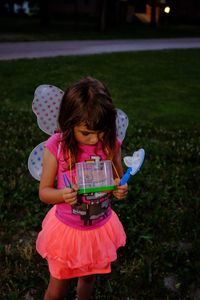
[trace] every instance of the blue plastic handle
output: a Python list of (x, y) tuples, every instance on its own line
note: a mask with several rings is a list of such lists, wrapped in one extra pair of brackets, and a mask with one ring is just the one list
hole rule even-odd
[(129, 167), (126, 172), (123, 176), (120, 182), (120, 185), (123, 185), (127, 183), (131, 175), (132, 168), (130, 167)]

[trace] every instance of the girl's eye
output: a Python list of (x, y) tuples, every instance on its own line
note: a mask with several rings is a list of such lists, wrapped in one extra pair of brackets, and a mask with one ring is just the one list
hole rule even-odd
[(82, 132), (82, 135), (87, 136), (91, 133), (86, 132)]

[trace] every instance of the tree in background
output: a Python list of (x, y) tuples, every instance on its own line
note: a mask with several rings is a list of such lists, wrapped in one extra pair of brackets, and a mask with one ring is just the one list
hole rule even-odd
[(48, 2), (50, 1), (46, 0), (39, 0), (38, 2), (39, 8), (39, 12), (40, 22), (41, 26), (45, 27), (49, 25), (50, 20), (49, 13), (49, 6)]
[(125, 15), (128, 1), (114, 0), (97, 0), (96, 3), (96, 12), (98, 28), (101, 32), (105, 32), (108, 28), (112, 28), (113, 27), (117, 24), (121, 22), (122, 19), (125, 19)]

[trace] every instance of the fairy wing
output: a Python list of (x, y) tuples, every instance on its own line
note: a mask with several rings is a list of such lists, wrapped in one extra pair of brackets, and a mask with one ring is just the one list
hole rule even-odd
[(46, 141), (42, 142), (33, 149), (29, 156), (28, 161), (28, 168), (30, 173), (36, 180), (40, 181), (42, 170), (43, 164), (43, 160), (44, 146), (45, 142)]
[(121, 109), (117, 109), (116, 125), (117, 135), (118, 138), (121, 142), (122, 143), (125, 137), (127, 128), (129, 123), (128, 117), (127, 116)]
[(45, 85), (41, 85), (36, 88), (32, 105), (32, 109), (35, 114), (37, 117), (37, 121), (38, 125), (41, 130), (49, 135), (52, 135), (56, 130), (58, 126), (57, 120), (58, 120), (59, 109), (60, 105), (64, 92), (58, 88), (52, 85), (51, 85), (43, 84)]
[[(64, 93), (63, 91), (52, 85), (44, 84), (37, 87), (34, 94), (34, 98), (32, 104), (32, 109), (35, 114), (37, 118), (37, 122), (40, 129), (47, 134), (51, 135), (55, 132), (58, 127), (58, 121), (57, 123), (58, 117), (60, 104)], [(30, 173), (36, 180), (40, 180), (41, 174), (42, 173), (43, 159), (44, 146), (45, 142), (42, 142), (33, 149), (29, 156), (28, 161), (28, 168)]]

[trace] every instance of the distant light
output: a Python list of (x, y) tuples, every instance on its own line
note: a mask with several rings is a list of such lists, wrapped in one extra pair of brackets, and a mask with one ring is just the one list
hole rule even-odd
[(167, 14), (171, 13), (170, 12), (170, 8), (171, 7), (167, 6), (164, 8), (164, 12)]

